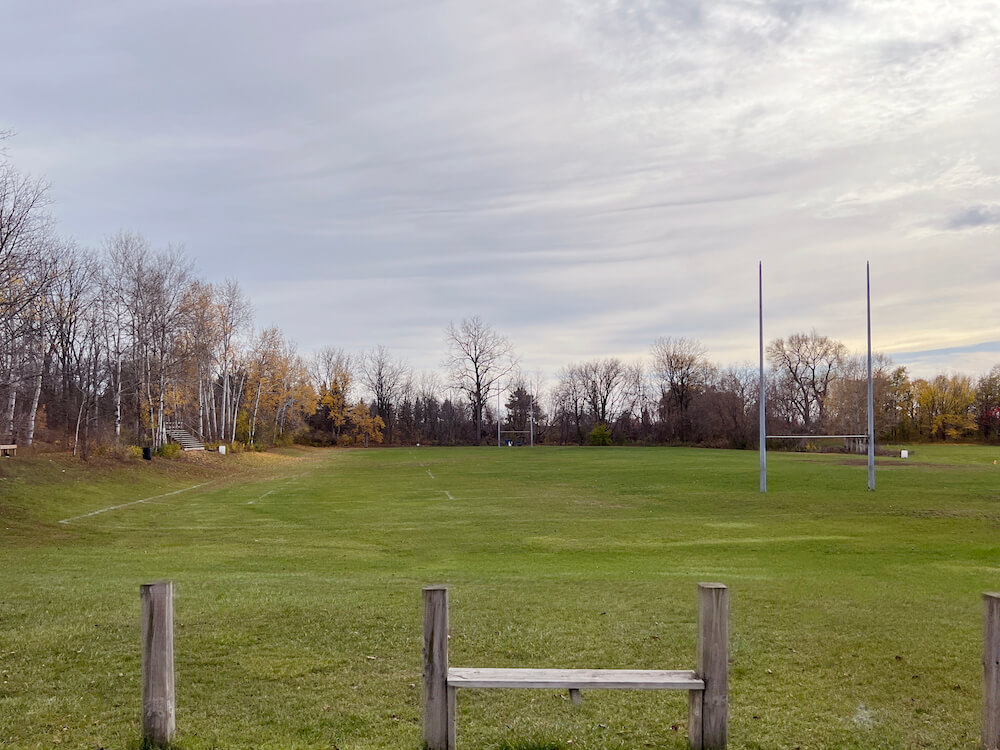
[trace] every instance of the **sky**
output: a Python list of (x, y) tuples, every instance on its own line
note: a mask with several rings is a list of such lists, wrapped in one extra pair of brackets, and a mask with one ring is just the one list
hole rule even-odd
[(441, 366), (447, 323), (478, 314), (511, 340), (526, 371), (553, 374), (563, 365), (600, 357), (645, 358), (657, 336), (696, 337), (718, 364), (757, 362), (757, 262), (763, 262), (765, 337), (815, 329), (859, 352), (865, 347), (865, 266), (871, 261), (873, 346), (920, 377), (945, 372), (982, 373), (1000, 362), (1000, 20), (995, 1), (883, 0), (876, 2), (753, 0), (382, 1), (118, 0), (12, 0), (0, 26), (0, 128), (15, 132), (3, 145), (16, 168), (48, 180), (60, 232), (93, 249), (121, 228), (141, 233), (156, 247), (180, 244), (208, 281), (236, 277), (254, 303), (257, 326), (279, 325), (304, 354), (328, 344), (356, 352), (382, 344), (420, 370)]

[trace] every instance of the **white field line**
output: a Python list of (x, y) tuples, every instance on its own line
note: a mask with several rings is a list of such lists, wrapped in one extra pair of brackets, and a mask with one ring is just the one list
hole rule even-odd
[(702, 539), (686, 540), (660, 543), (656, 546), (669, 547), (688, 547), (710, 545), (751, 544), (792, 543), (815, 541), (842, 541), (854, 539), (855, 537), (839, 535), (811, 536), (803, 535), (801, 536), (765, 537)]
[(449, 491), (444, 491), (449, 500), (454, 500), (455, 498), (453, 497)]
[(431, 478), (434, 479), (435, 479), (435, 477), (431, 471), (429, 470), (431, 469), (426, 469), (426, 471)]
[(204, 486), (209, 483), (206, 482), (189, 487), (135, 501), (107, 507), (77, 516), (58, 521), (62, 524), (67, 524), (74, 521), (138, 504), (143, 504), (156, 499), (167, 497)]
[(276, 491), (277, 490), (273, 489), (269, 491), (264, 493), (254, 500), (249, 501), (247, 504), (253, 504), (257, 501), (255, 500), (260, 500)]

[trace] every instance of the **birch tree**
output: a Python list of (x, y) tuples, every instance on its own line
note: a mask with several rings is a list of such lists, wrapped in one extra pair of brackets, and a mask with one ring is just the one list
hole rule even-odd
[(238, 404), (238, 388), (234, 389), (234, 385), (241, 386), (232, 382), (233, 371), (237, 355), (237, 343), (241, 335), (249, 329), (252, 323), (253, 313), (252, 305), (241, 289), (237, 281), (233, 279), (228, 279), (217, 291), (215, 305), (220, 330), (219, 347), (219, 360), (221, 371), (221, 402), (222, 406), (221, 421), (221, 432), (232, 440), (235, 433), (236, 412)]
[(0, 427), (10, 441), (16, 438), (15, 420), (18, 396), (26, 381), (37, 385), (37, 376), (26, 363), (27, 358), (38, 364), (31, 354), (37, 351), (42, 300), (56, 274), (48, 250), (52, 240), (52, 220), (48, 212), (47, 184), (18, 173), (9, 163), (3, 161), (0, 165), (0, 384), (6, 392), (3, 423)]

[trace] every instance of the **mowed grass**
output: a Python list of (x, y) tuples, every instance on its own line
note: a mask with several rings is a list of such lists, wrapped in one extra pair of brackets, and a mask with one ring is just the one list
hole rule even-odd
[[(696, 582), (722, 581), (731, 587), (731, 748), (976, 748), (979, 733), (982, 591), (1000, 589), (1000, 448), (919, 446), (909, 460), (880, 459), (877, 492), (866, 492), (864, 457), (771, 454), (769, 494), (757, 492), (757, 453), (664, 448), (406, 449), (294, 452), (82, 467), (67, 458), (3, 459), (0, 473), (0, 748), (134, 748), (139, 744), (139, 584), (166, 577), (175, 580), (177, 743), (182, 748), (419, 748), (421, 744), (421, 586), (434, 582), (451, 585), (452, 665), (650, 668), (694, 667)], [(679, 693), (588, 691), (579, 707), (556, 691), (460, 691), (457, 729), (461, 748), (686, 748), (686, 695)], [(205, 486), (61, 524), (62, 519), (204, 482)]]

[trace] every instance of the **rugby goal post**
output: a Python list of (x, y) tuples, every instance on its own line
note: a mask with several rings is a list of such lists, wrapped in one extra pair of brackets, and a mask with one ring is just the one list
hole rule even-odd
[(501, 430), (500, 407), (501, 409), (500, 395), (502, 391), (498, 390), (497, 399), (497, 446), (501, 447), (506, 444), (502, 438), (502, 434), (509, 434), (516, 435), (525, 434), (529, 436), (528, 440), (530, 447), (534, 447), (534, 395), (533, 391), (529, 391), (529, 402), (528, 419), (529, 429), (525, 430)]
[(759, 456), (760, 492), (767, 493), (766, 440), (773, 439), (811, 438), (817, 439), (828, 438), (867, 439), (868, 490), (875, 491), (874, 432), (874, 411), (871, 322), (870, 262), (866, 262), (866, 303), (867, 325), (867, 433), (862, 435), (767, 435), (765, 418), (766, 414), (766, 387), (764, 361), (762, 262), (759, 263), (759, 385)]

